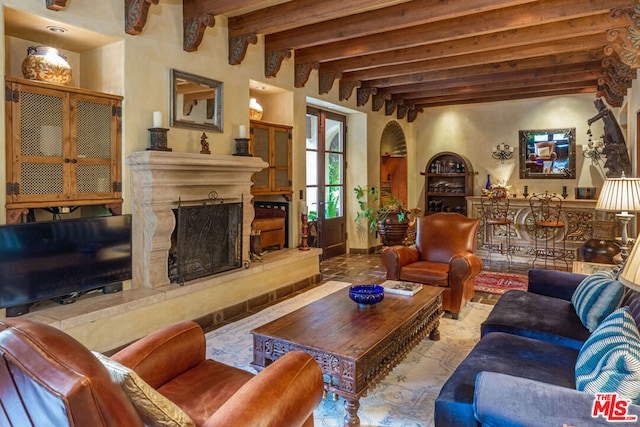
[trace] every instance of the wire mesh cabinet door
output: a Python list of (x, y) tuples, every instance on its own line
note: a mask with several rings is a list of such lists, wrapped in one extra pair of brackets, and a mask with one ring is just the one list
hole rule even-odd
[(121, 97), (74, 88), (58, 87), (22, 79), (6, 78), (7, 210), (55, 206), (69, 206), (95, 204), (121, 204)]

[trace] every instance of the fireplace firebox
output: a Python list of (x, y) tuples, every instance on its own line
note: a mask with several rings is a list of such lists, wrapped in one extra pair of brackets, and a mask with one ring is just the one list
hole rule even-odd
[(181, 285), (188, 281), (242, 267), (242, 241), (243, 203), (220, 203), (213, 201), (202, 205), (188, 206), (180, 206), (173, 210), (175, 217), (176, 226), (171, 237), (171, 248), (169, 252), (168, 272), (170, 283), (177, 283)]

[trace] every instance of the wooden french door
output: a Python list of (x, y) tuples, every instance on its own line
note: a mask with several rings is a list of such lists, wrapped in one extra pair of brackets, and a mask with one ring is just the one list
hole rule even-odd
[(306, 152), (306, 201), (309, 213), (310, 227), (310, 244), (323, 249), (323, 260), (346, 253), (345, 185), (345, 161), (346, 117), (341, 115), (311, 107), (307, 107)]

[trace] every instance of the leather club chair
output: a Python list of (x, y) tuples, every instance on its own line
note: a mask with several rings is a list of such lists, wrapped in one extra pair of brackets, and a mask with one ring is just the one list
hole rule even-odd
[(388, 280), (396, 280), (416, 282), (428, 285), (443, 287), (443, 309), (450, 312), (453, 318), (457, 319), (461, 309), (474, 297), (474, 279), (482, 270), (482, 261), (474, 252), (474, 245), (480, 220), (467, 217), (458, 213), (438, 213), (417, 218), (416, 246), (391, 246), (384, 249), (381, 256)]
[[(290, 352), (256, 375), (246, 371), (205, 358), (205, 336), (199, 325), (190, 321), (183, 321), (154, 332), (116, 353), (111, 358), (132, 369), (150, 385), (182, 409), (199, 426), (313, 426), (313, 411), (322, 400), (323, 382), (321, 370), (311, 356), (302, 352)], [(143, 422), (120, 386), (113, 382), (106, 368), (87, 348), (70, 336), (51, 326), (24, 319), (0, 319), (0, 426), (39, 426), (46, 420), (46, 426), (143, 427)]]

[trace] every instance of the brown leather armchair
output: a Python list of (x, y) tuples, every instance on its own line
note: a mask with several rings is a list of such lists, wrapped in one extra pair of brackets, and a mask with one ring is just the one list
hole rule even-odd
[[(257, 375), (205, 358), (205, 339), (202, 329), (194, 322), (184, 321), (152, 333), (115, 354), (112, 358), (131, 368), (150, 385), (185, 411), (198, 426), (288, 426), (313, 425), (313, 411), (322, 400), (323, 380), (319, 366), (308, 353), (290, 352)], [(106, 368), (86, 347), (60, 330), (38, 322), (13, 318), (0, 320), (0, 425), (28, 426), (41, 425), (45, 419), (48, 426), (143, 426), (143, 422), (120, 386), (113, 382)]]
[(429, 285), (444, 287), (443, 295), (443, 309), (450, 312), (455, 320), (462, 309), (474, 296), (474, 277), (478, 275), (482, 268), (482, 261), (474, 252), (474, 244), (480, 220), (470, 218), (458, 213), (437, 213), (427, 216), (419, 217), (417, 221), (416, 240), (415, 246), (393, 246), (385, 248), (382, 253), (382, 263), (386, 270), (386, 279), (417, 282)]

